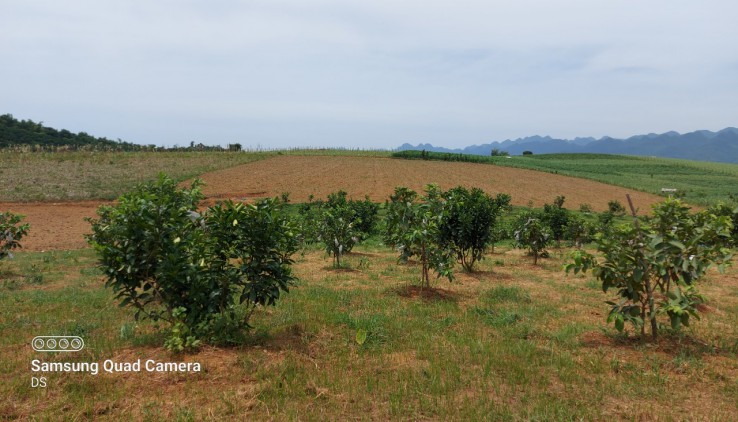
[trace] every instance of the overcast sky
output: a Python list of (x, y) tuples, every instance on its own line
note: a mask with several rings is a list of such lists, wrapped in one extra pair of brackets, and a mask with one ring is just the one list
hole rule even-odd
[(143, 144), (186, 145), (191, 141), (223, 145), (234, 142), (266, 148), (300, 146), (394, 148), (405, 142), (429, 142), (437, 146), (458, 147), (535, 135), (560, 137), (601, 136), (625, 137), (649, 132), (715, 130), (738, 125), (738, 3), (734, 0), (519, 0), (515, 1), (351, 0), (251, 0), (236, 1), (138, 0), (119, 1), (81, 0), (0, 0), (0, 114), (12, 113), (16, 118), (43, 121), (45, 125)]

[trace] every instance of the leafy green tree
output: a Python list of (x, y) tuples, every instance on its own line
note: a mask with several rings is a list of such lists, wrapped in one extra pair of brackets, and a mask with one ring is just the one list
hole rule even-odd
[(472, 272), (475, 263), (483, 258), (484, 252), (493, 240), (492, 231), (502, 210), (509, 204), (510, 199), (509, 195), (501, 194), (494, 199), (479, 188), (467, 189), (460, 186), (443, 193), (442, 197), (444, 201), (443, 212), (439, 227), (440, 242), (452, 251), (455, 255), (457, 260), (467, 272)]
[(19, 224), (23, 220), (23, 216), (17, 215), (10, 212), (0, 213), (0, 260), (13, 257), (11, 250), (21, 247), (20, 241), (27, 234), (30, 229), (30, 225), (28, 223), (24, 224)]
[(327, 207), (323, 210), (321, 219), (318, 226), (319, 239), (322, 241), (328, 254), (332, 255), (334, 267), (340, 268), (340, 259), (343, 254), (350, 252), (359, 239), (354, 220), (355, 214), (353, 210), (346, 204), (337, 204), (331, 207)]
[(324, 205), (329, 208), (338, 208), (347, 207), (352, 213), (350, 219), (355, 227), (355, 229), (361, 238), (366, 238), (374, 232), (379, 205), (374, 203), (369, 200), (368, 196), (362, 201), (352, 199), (348, 199), (348, 193), (340, 189), (339, 191), (329, 194), (327, 200)]
[(645, 225), (634, 216), (634, 223), (627, 226), (620, 226), (608, 233), (596, 235), (595, 240), (600, 257), (596, 257), (584, 251), (573, 251), (571, 263), (565, 266), (566, 271), (585, 272), (590, 270), (601, 281), (604, 293), (611, 288), (617, 289), (618, 301), (606, 302), (612, 307), (606, 321), (614, 323), (617, 330), (622, 331), (627, 322), (640, 331), (642, 337), (646, 335), (645, 326), (650, 325), (653, 339), (657, 340), (658, 330), (657, 316), (661, 314), (667, 314), (673, 329), (689, 325), (690, 316), (698, 319), (697, 306), (703, 299), (696, 291), (695, 282), (703, 277), (708, 269), (716, 264), (721, 268), (728, 263), (732, 253), (727, 247), (732, 224), (729, 218), (705, 212), (694, 214), (689, 214), (689, 208), (676, 199), (668, 199), (664, 202), (655, 205), (653, 218)]
[(587, 242), (591, 240), (591, 226), (585, 220), (578, 216), (570, 214), (565, 229), (565, 238), (571, 242), (571, 245), (579, 249), (582, 247), (583, 243)]
[(203, 198), (198, 180), (187, 189), (180, 189), (172, 179), (161, 174), (157, 181), (141, 185), (130, 193), (122, 195), (114, 206), (104, 206), (98, 209), (98, 219), (90, 219), (93, 233), (87, 237), (98, 255), (100, 265), (107, 279), (106, 286), (113, 290), (121, 305), (136, 308), (136, 316), (170, 322), (172, 329), (166, 343), (167, 348), (175, 350), (198, 346), (201, 338), (213, 342), (236, 342), (242, 331), (249, 328), (249, 318), (257, 306), (273, 305), (293, 280), (290, 255), (296, 250), (297, 244), (294, 228), (281, 209), (281, 202), (275, 199), (263, 200), (255, 204), (238, 204), (228, 201), (208, 209), (201, 216), (197, 211), (199, 201)]
[(731, 221), (733, 225), (733, 229), (731, 231), (731, 235), (733, 246), (738, 246), (738, 206), (731, 206), (721, 202), (718, 203), (708, 208), (708, 212), (717, 216), (723, 216), (728, 217)]
[(534, 265), (537, 265), (538, 257), (545, 253), (545, 249), (548, 245), (552, 237), (550, 229), (544, 224), (540, 215), (532, 212), (521, 215), (517, 221), (514, 230), (513, 237), (515, 241), (515, 246), (524, 249), (528, 249), (534, 258)]
[(386, 215), (386, 219), (384, 227), (383, 239), (384, 243), (393, 248), (399, 247), (403, 240), (401, 235), (408, 231), (410, 227), (414, 223), (416, 211), (415, 207), (415, 203), (418, 198), (417, 192), (406, 187), (396, 187), (394, 192), (385, 203)]
[(565, 196), (557, 196), (553, 204), (544, 204), (542, 218), (543, 222), (547, 225), (550, 230), (552, 238), (559, 247), (561, 241), (565, 238), (570, 217), (568, 210), (563, 207)]
[(422, 271), (421, 284), (429, 287), (431, 269), (435, 271), (438, 277), (444, 276), (453, 281), (453, 260), (451, 250), (440, 242), (439, 227), (442, 217), (444, 204), (441, 196), (441, 192), (437, 185), (427, 185), (426, 193), (421, 202), (411, 202), (417, 197), (417, 193), (405, 187), (397, 187), (388, 204), (387, 220), (385, 238), (387, 243), (397, 248), (400, 252), (400, 260), (406, 261), (413, 256), (417, 257), (421, 264)]

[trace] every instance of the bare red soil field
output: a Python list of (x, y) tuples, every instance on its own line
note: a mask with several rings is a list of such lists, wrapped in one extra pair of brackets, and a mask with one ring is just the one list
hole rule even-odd
[[(201, 175), (206, 184), (204, 188), (208, 204), (220, 199), (232, 199), (237, 200), (276, 196), (289, 191), (292, 202), (305, 202), (312, 194), (316, 199), (324, 198), (330, 193), (343, 188), (352, 197), (361, 199), (367, 196), (372, 200), (381, 202), (388, 198), (396, 186), (407, 186), (420, 192), (427, 183), (438, 183), (444, 190), (458, 185), (481, 188), (490, 193), (510, 193), (514, 205), (532, 205), (538, 207), (551, 202), (558, 195), (565, 195), (567, 208), (576, 209), (583, 203), (590, 204), (595, 211), (607, 209), (607, 202), (615, 198), (625, 204), (625, 194), (630, 193), (637, 207), (645, 211), (650, 209), (650, 205), (663, 199), (658, 196), (582, 179), (533, 171), (482, 164), (450, 162), (403, 160), (387, 158), (332, 156), (279, 156)], [(23, 244), (24, 250), (34, 251), (75, 249), (87, 246), (83, 235), (89, 232), (89, 225), (83, 218), (96, 216), (95, 211), (104, 201), (49, 203), (0, 203), (0, 211), (8, 210), (25, 216), (32, 229)]]
[(554, 200), (557, 195), (565, 195), (567, 208), (576, 209), (583, 203), (589, 203), (595, 211), (607, 210), (607, 202), (615, 198), (625, 205), (626, 201), (625, 193), (630, 193), (637, 207), (645, 211), (650, 210), (650, 205), (664, 199), (659, 196), (578, 178), (514, 168), (472, 163), (411, 160), (369, 157), (311, 156), (280, 156), (205, 174), (201, 177), (205, 182), (204, 193), (211, 198), (229, 198), (236, 199), (277, 196), (283, 192), (289, 192), (292, 202), (305, 202), (311, 194), (317, 199), (326, 197), (329, 193), (342, 189), (354, 198), (363, 199), (367, 195), (371, 200), (381, 202), (388, 198), (396, 186), (405, 186), (420, 192), (428, 183), (436, 183), (445, 189), (461, 185), (481, 188), (490, 193), (510, 193), (513, 205), (525, 206), (529, 204), (539, 207)]

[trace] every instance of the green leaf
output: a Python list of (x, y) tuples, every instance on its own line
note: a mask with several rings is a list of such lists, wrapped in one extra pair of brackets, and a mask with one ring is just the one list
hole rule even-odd
[(363, 345), (367, 339), (368, 333), (366, 330), (362, 329), (358, 329), (356, 332), (355, 340), (359, 345)]

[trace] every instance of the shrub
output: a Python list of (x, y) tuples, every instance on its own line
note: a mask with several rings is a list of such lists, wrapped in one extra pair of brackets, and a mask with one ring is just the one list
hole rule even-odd
[(30, 225), (28, 223), (24, 224), (19, 224), (23, 220), (23, 216), (17, 215), (10, 212), (0, 213), (0, 260), (13, 257), (11, 251), (21, 247), (20, 241), (27, 234), (30, 229)]
[(322, 241), (326, 248), (326, 252), (332, 255), (334, 266), (339, 267), (341, 255), (350, 252), (355, 244), (367, 238), (374, 232), (379, 205), (371, 202), (368, 197), (361, 201), (347, 199), (347, 192), (341, 190), (329, 194), (326, 201), (316, 201), (312, 210), (308, 204), (304, 213), (303, 224), (304, 232), (309, 233), (313, 229), (316, 240)]
[(583, 219), (575, 215), (569, 215), (569, 217), (565, 229), (565, 238), (572, 242), (570, 244), (578, 249), (582, 247), (583, 243), (587, 242), (591, 240), (591, 226)]
[(421, 285), (429, 286), (429, 274), (431, 268), (437, 273), (437, 277), (446, 276), (450, 281), (454, 279), (452, 270), (453, 264), (452, 253), (450, 249), (440, 242), (439, 229), (443, 212), (443, 203), (438, 185), (427, 185), (426, 190), (426, 195), (422, 198), (422, 202), (412, 202), (417, 196), (416, 192), (404, 187), (397, 187), (388, 204), (387, 220), (385, 236), (386, 243), (397, 248), (400, 252), (400, 260), (405, 261), (414, 256), (420, 261), (422, 270)]
[(200, 339), (215, 343), (237, 343), (242, 331), (250, 328), (248, 320), (257, 306), (273, 305), (294, 279), (291, 275), (291, 256), (297, 244), (292, 225), (282, 212), (280, 200), (267, 199), (252, 205), (228, 201), (210, 208), (201, 217), (197, 212), (198, 201), (203, 198), (198, 180), (187, 189), (179, 189), (171, 178), (161, 175), (157, 181), (138, 186), (134, 191), (120, 197), (116, 205), (99, 207), (97, 219), (90, 219), (93, 233), (87, 238), (98, 254), (100, 265), (107, 279), (106, 286), (112, 289), (121, 305), (135, 307), (137, 319), (142, 317), (170, 322), (172, 329), (165, 345), (174, 351), (197, 346)]
[(733, 246), (738, 246), (738, 207), (730, 206), (725, 204), (721, 202), (710, 207), (708, 210), (709, 213), (718, 216), (722, 216), (727, 217), (730, 219), (733, 226), (731, 233), (732, 242)]
[(442, 217), (439, 226), (439, 242), (451, 250), (455, 255), (457, 260), (466, 271), (472, 272), (475, 262), (482, 259), (484, 252), (493, 240), (492, 231), (496, 224), (499, 215), (510, 202), (510, 195), (500, 194), (494, 199), (479, 188), (468, 189), (459, 186), (441, 194), (444, 201)]
[(355, 226), (355, 212), (345, 204), (341, 205), (337, 204), (332, 207), (328, 207), (322, 212), (322, 216), (318, 226), (319, 238), (325, 246), (326, 252), (333, 256), (333, 264), (336, 268), (340, 267), (340, 258), (343, 254), (351, 251), (355, 243), (358, 242), (358, 232)]
[(513, 236), (515, 240), (515, 246), (524, 249), (528, 249), (534, 258), (534, 265), (537, 265), (538, 257), (545, 254), (545, 249), (552, 237), (550, 229), (543, 223), (540, 215), (536, 213), (530, 212), (520, 216), (515, 226)]
[(586, 203), (581, 203), (579, 209), (580, 212), (584, 214), (591, 214), (592, 212), (592, 208), (590, 204)]
[(617, 200), (611, 200), (609, 201), (608, 202), (608, 211), (617, 216), (622, 216), (624, 215), (626, 211), (624, 206)]
[(698, 318), (697, 305), (703, 301), (694, 286), (695, 282), (704, 276), (708, 268), (716, 264), (721, 268), (729, 262), (731, 253), (727, 246), (732, 225), (728, 217), (715, 215), (708, 212), (689, 214), (689, 209), (678, 200), (669, 199), (654, 206), (654, 217), (643, 227), (640, 220), (635, 220), (634, 224), (618, 227), (606, 235), (598, 234), (595, 239), (601, 258), (599, 259), (584, 251), (575, 251), (572, 255), (573, 262), (565, 266), (567, 272), (591, 271), (602, 283), (602, 288), (605, 293), (611, 288), (617, 289), (618, 301), (606, 302), (612, 307), (606, 321), (614, 323), (617, 330), (622, 331), (626, 323), (631, 323), (645, 337), (645, 328), (650, 322), (652, 337), (656, 341), (658, 331), (657, 316), (666, 313), (673, 329), (689, 325), (690, 316)]
[(543, 222), (550, 230), (552, 238), (556, 241), (557, 246), (559, 246), (561, 241), (565, 238), (570, 217), (568, 210), (562, 207), (566, 198), (563, 196), (557, 196), (553, 204), (544, 204), (543, 213), (541, 218)]

